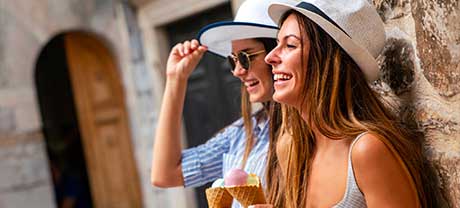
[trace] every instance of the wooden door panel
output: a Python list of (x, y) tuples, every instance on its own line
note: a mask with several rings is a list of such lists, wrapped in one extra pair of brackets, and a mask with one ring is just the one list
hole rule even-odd
[(104, 103), (104, 101), (110, 101), (110, 99), (113, 95), (110, 92), (112, 91), (106, 83), (102, 82), (106, 80), (101, 80), (101, 78), (97, 78), (97, 76), (94, 80), (90, 80), (92, 81), (91, 86), (92, 93), (91, 94), (94, 104)]
[[(103, 161), (109, 161), (114, 164), (107, 166), (102, 166), (102, 175), (111, 176), (106, 178), (107, 187), (106, 185), (106, 191), (114, 194), (108, 199), (111, 202), (108, 204), (112, 204), (119, 205), (124, 204), (128, 205), (123, 199), (124, 187), (124, 171), (122, 165), (117, 165), (125, 162), (122, 157), (122, 153), (118, 147), (120, 144), (120, 137), (116, 133), (119, 126), (111, 122), (109, 123), (105, 123), (97, 128), (98, 136), (99, 136), (98, 141), (100, 146), (104, 146), (106, 147), (105, 151), (99, 153)], [(126, 206), (119, 206), (122, 207), (128, 207)]]
[(100, 41), (84, 33), (72, 33), (65, 36), (65, 43), (71, 81), (74, 92), (76, 105), (88, 169), (93, 199), (95, 207), (141, 207), (141, 197), (138, 177), (131, 143), (128, 120), (123, 97), (123, 92), (117, 70), (110, 52), (104, 46)]

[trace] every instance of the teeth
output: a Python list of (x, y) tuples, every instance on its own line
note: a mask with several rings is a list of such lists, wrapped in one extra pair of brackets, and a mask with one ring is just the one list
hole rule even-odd
[(280, 80), (288, 80), (292, 78), (292, 76), (285, 74), (274, 74), (273, 78), (275, 81)]
[(254, 81), (248, 81), (244, 83), (245, 85), (245, 86), (249, 87), (254, 85), (258, 83), (258, 81), (256, 80), (252, 80)]

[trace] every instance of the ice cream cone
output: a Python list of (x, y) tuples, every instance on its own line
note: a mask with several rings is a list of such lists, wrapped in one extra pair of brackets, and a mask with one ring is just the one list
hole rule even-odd
[(230, 208), (232, 204), (233, 198), (224, 187), (216, 187), (214, 188), (210, 188), (206, 189), (206, 196), (208, 203), (209, 208)]
[(241, 186), (225, 187), (228, 191), (239, 203), (245, 207), (248, 207), (249, 205), (260, 204), (265, 204), (266, 200), (262, 188), (259, 183), (258, 187), (257, 185), (245, 185)]

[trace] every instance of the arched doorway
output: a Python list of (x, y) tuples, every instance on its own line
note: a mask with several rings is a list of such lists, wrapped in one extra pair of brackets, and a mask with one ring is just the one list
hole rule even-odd
[[(51, 40), (42, 51), (37, 62), (35, 75), (37, 91), (43, 123), (43, 129), (50, 160), (50, 168), (54, 166), (56, 161), (61, 163), (63, 167), (76, 167), (87, 176), (88, 193), (92, 193), (90, 203), (95, 207), (142, 207), (139, 179), (132, 149), (129, 127), (121, 82), (114, 58), (103, 42), (91, 34), (80, 32), (72, 32), (59, 35)], [(67, 195), (66, 191), (61, 190), (56, 186), (56, 199), (62, 195)], [(77, 153), (68, 156), (72, 150)], [(67, 140), (76, 141), (70, 144)]]

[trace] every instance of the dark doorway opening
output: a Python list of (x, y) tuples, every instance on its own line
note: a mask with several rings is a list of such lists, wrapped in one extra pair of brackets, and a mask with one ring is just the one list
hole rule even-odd
[[(216, 55), (210, 53), (206, 53), (201, 61), (189, 78), (184, 108), (184, 120), (187, 137), (188, 147), (196, 146), (204, 143), (217, 132), (240, 117), (240, 88), (242, 83), (230, 73), (230, 68), (225, 59)], [(169, 38), (169, 43), (171, 48), (177, 43), (196, 38), (199, 30), (206, 25), (218, 21), (233, 20), (231, 8), (229, 2), (201, 13), (170, 24), (165, 27)], [(207, 207), (207, 203), (204, 190), (212, 185), (209, 183), (196, 189), (196, 194), (198, 205), (197, 207)]]
[(52, 39), (43, 49), (37, 61), (35, 77), (37, 93), (42, 121), (43, 125), (42, 130), (45, 138), (50, 167), (52, 175), (57, 207), (62, 208), (73, 207), (78, 208), (83, 207), (88, 208), (92, 208), (92, 202), (87, 172), (86, 164), (83, 151), (78, 123), (68, 69), (65, 49), (63, 35), (59, 35)]

